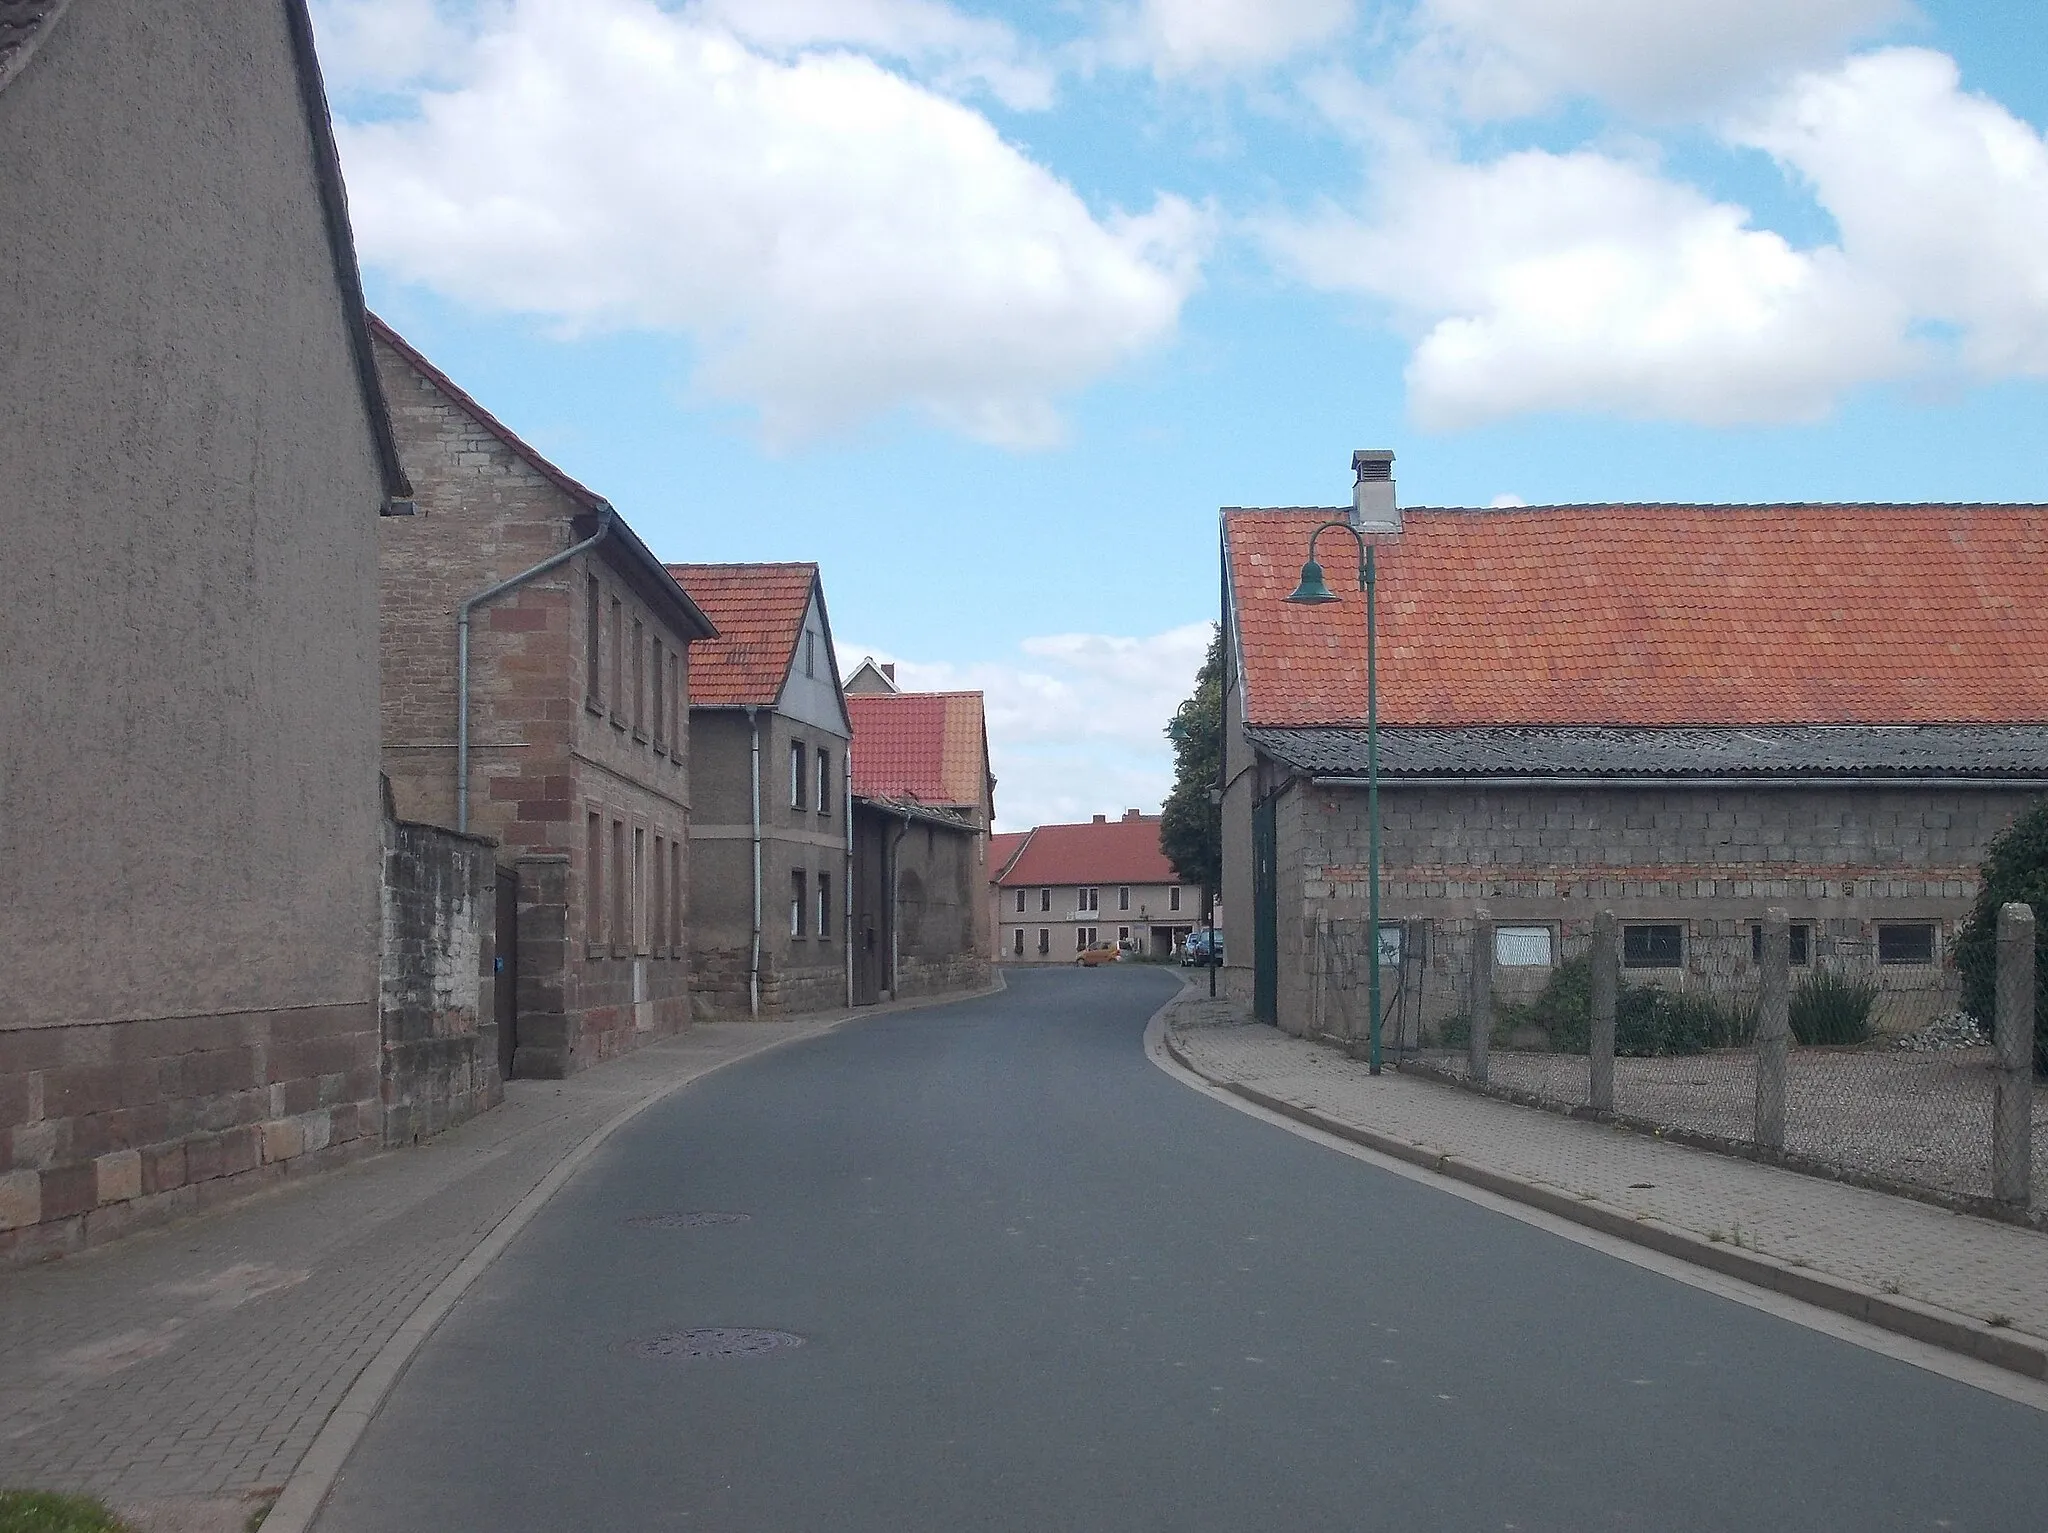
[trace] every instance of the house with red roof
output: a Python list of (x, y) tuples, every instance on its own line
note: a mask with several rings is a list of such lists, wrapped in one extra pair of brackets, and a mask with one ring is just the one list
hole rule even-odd
[(1071, 963), (1080, 951), (1099, 942), (1115, 942), (1127, 952), (1163, 959), (1175, 955), (1200, 920), (1200, 890), (1183, 886), (1159, 844), (1160, 819), (1131, 808), (1115, 821), (1098, 814), (1088, 823), (1040, 826), (1019, 835), (993, 876), (999, 953), (1005, 961)]
[[(1585, 941), (1596, 909), (1617, 911), (1629, 978), (1680, 986), (1753, 988), (1763, 909), (1783, 905), (1792, 918), (1794, 959), (1877, 980), (1880, 1026), (1906, 1027), (1955, 1001), (1948, 951), (1991, 838), (2048, 785), (2048, 507), (2012, 505), (1616, 505), (1408, 509), (1376, 546), (1384, 1026), (1415, 1033), (1461, 1008), (1456, 976), (1484, 961), (1509, 995), (1533, 988)], [(1317, 551), (1335, 604), (1290, 604), (1315, 528), (1349, 509), (1228, 507), (1221, 512), (1225, 652), (1224, 889), (1228, 907), (1252, 912), (1251, 931), (1229, 951), (1225, 984), (1253, 998), (1255, 1014), (1294, 1032), (1363, 1033), (1360, 963), (1368, 902), (1366, 608), (1353, 539), (1332, 532)]]
[(978, 988), (987, 984), (994, 942), (987, 891), (995, 777), (990, 769), (982, 697), (979, 692), (914, 693), (881, 689), (846, 696), (853, 731), (852, 770), (854, 983), (856, 1002)]
[(693, 646), (689, 730), (692, 776), (690, 924), (698, 1015), (714, 1019), (788, 1015), (851, 1004), (854, 971), (850, 934), (853, 843), (847, 764), (852, 727), (840, 682), (819, 569), (814, 563), (674, 564), (669, 570), (718, 628), (718, 638)]
[(500, 977), (496, 1040), (503, 1073), (555, 1079), (679, 1029), (691, 1018), (690, 946), (685, 927), (691, 789), (686, 724), (691, 649), (716, 629), (610, 503), (547, 460), (397, 333), (373, 315), (374, 356), (404, 465), (416, 488), (414, 515), (383, 519), (379, 553), (382, 761), (401, 818), (489, 837), (497, 843)]

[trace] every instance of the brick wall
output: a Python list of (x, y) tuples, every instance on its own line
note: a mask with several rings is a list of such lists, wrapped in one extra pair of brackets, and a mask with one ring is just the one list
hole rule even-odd
[(380, 1009), (384, 1144), (399, 1146), (442, 1131), (501, 1101), (492, 967), (495, 954), (495, 855), (490, 842), (415, 823), (386, 821)]

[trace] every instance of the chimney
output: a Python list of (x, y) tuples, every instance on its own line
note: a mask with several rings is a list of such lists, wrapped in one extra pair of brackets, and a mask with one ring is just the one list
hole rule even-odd
[(1098, 825), (1102, 825), (1107, 823), (1106, 814), (1095, 814), (1092, 818), (1092, 823)]
[(896, 679), (896, 665), (892, 662), (879, 664), (878, 668), (882, 674), (890, 683), (894, 684)]
[(1135, 808), (1124, 811), (1123, 820), (1127, 822), (1136, 821), (1142, 818), (1141, 811)]
[(1397, 502), (1392, 470), (1394, 454), (1390, 449), (1354, 450), (1352, 461), (1355, 477), (1352, 523), (1361, 533), (1398, 534), (1402, 529), (1402, 516)]

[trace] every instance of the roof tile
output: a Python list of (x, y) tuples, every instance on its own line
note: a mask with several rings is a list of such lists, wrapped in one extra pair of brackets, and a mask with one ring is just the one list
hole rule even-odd
[(815, 562), (736, 564), (671, 564), (668, 572), (700, 606), (718, 630), (719, 638), (691, 646), (689, 686), (691, 704), (773, 706), (781, 697), (818, 576)]
[(986, 740), (981, 692), (851, 694), (846, 698), (853, 730), (854, 793), (871, 798), (911, 798), (923, 803), (972, 807), (982, 805), (987, 793)]
[(995, 880), (1001, 887), (1120, 884), (1175, 884), (1181, 881), (1159, 846), (1160, 816), (1140, 816), (1096, 823), (1047, 825), (1034, 828), (1020, 855)]

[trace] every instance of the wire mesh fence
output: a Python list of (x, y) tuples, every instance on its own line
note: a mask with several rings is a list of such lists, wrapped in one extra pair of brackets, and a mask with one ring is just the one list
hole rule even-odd
[[(1594, 1112), (1737, 1149), (1759, 1149), (1813, 1169), (1988, 1207), (2011, 1205), (2013, 1188), (1998, 1185), (1997, 1124), (2001, 1075), (2015, 1089), (1992, 1044), (1992, 1019), (1966, 1012), (1961, 997), (1990, 993), (1951, 964), (1883, 965), (1867, 937), (1788, 922), (1776, 1051), (1759, 1033), (1766, 1008), (1765, 912), (1749, 920), (1619, 924), (1615, 942), (1611, 1093), (1596, 1086), (1593, 921), (1530, 926), (1484, 920), (1382, 922), (1381, 1049), (1386, 1060), (1555, 1109)], [(1369, 1032), (1367, 926), (1362, 920), (1318, 919), (1305, 946), (1308, 1031), (1361, 1046)], [(2021, 1075), (2017, 1087), (2033, 1126), (2023, 1163), (2034, 1209), (2048, 1208), (2048, 1088)]]

